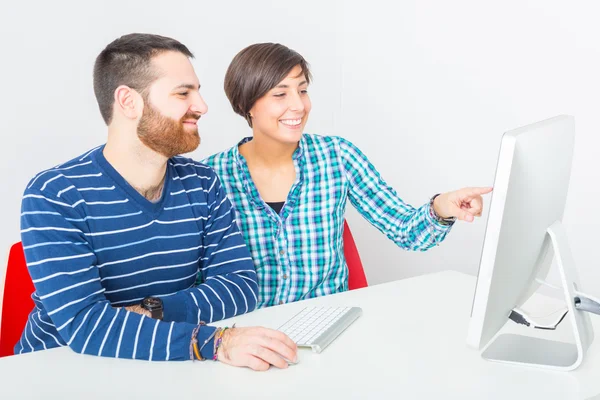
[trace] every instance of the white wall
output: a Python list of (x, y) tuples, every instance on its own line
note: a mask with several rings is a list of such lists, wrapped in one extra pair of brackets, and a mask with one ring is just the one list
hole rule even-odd
[[(564, 220), (584, 288), (600, 294), (600, 272), (597, 252), (600, 218), (597, 204), (600, 193), (600, 139), (600, 26), (597, 22), (600, 9), (596, 2), (536, 1), (444, 1), (420, 0), (399, 2), (395, 5), (380, 1), (345, 3), (342, 47), (343, 61), (343, 83), (342, 118), (336, 127), (339, 133), (350, 138), (371, 157), (385, 178), (411, 203), (422, 204), (431, 194), (468, 185), (492, 185), (501, 135), (504, 131), (562, 113), (576, 116), (577, 134), (571, 185)], [(368, 267), (368, 277), (371, 282), (380, 282), (449, 268), (473, 274), (477, 272), (487, 215), (472, 225), (458, 224), (444, 245), (425, 254), (404, 252), (375, 235), (375, 230), (352, 213), (349, 219), (355, 229), (361, 253)]]
[[(564, 221), (585, 288), (600, 295), (600, 271), (594, 250), (597, 240), (600, 161), (598, 156), (600, 125), (600, 26), (596, 23), (600, 8), (593, 1), (565, 2), (537, 0), (493, 2), (470, 0), (405, 0), (391, 6), (389, 1), (304, 1), (298, 4), (278, 1), (162, 1), (38, 2), (14, 2), (0, 9), (0, 30), (3, 45), (0, 66), (0, 109), (5, 145), (1, 147), (3, 228), (0, 232), (0, 256), (18, 239), (20, 197), (27, 180), (37, 172), (71, 158), (104, 141), (106, 133), (92, 92), (92, 67), (96, 55), (109, 42), (120, 35), (136, 31), (162, 34), (182, 40), (196, 55), (195, 64), (210, 111), (200, 124), (202, 146), (192, 155), (198, 159), (233, 145), (250, 131), (243, 120), (232, 112), (222, 89), (225, 70), (232, 57), (244, 46), (259, 41), (279, 41), (301, 52), (311, 63), (315, 80), (310, 90), (313, 106), (307, 132), (345, 136), (361, 148), (406, 201), (416, 205), (425, 202), (432, 194), (468, 185), (492, 185), (501, 134), (507, 130), (564, 112), (576, 116), (577, 137), (570, 193)], [(407, 253), (395, 247), (351, 210), (348, 214), (371, 284), (450, 268), (476, 275), (487, 215), (472, 225), (458, 224), (443, 246), (426, 253)]]

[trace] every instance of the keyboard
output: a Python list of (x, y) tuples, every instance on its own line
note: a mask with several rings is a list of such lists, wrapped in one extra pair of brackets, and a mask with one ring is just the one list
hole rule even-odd
[(282, 325), (278, 330), (286, 334), (300, 347), (310, 347), (315, 353), (320, 353), (338, 336), (362, 314), (362, 309), (359, 307), (306, 307), (297, 314)]

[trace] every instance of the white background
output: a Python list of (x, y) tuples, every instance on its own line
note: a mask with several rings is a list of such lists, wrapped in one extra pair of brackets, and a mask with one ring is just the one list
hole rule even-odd
[[(405, 0), (395, 3), (387, 1), (231, 1), (157, 1), (45, 2), (37, 0), (0, 5), (0, 33), (2, 40), (0, 71), (0, 112), (4, 145), (0, 147), (2, 226), (0, 230), (0, 255), (4, 261), (10, 244), (19, 241), (20, 198), (27, 181), (37, 172), (70, 159), (105, 141), (106, 131), (93, 94), (92, 69), (95, 58), (105, 45), (124, 33), (145, 32), (172, 36), (187, 45), (197, 56), (194, 62), (210, 112), (200, 122), (202, 145), (192, 156), (199, 159), (231, 146), (251, 132), (243, 119), (232, 112), (222, 88), (225, 71), (234, 54), (251, 43), (269, 41), (282, 43), (302, 53), (310, 63), (315, 78), (310, 90), (313, 108), (306, 132), (346, 137), (364, 151), (385, 178), (409, 204), (421, 205), (433, 194), (466, 186), (492, 185), (502, 132), (562, 113), (575, 115), (577, 131), (573, 172), (564, 221), (585, 290), (600, 295), (600, 264), (597, 258), (599, 213), (600, 149), (600, 6), (594, 1), (511, 0), (500, 2), (469, 0)], [(408, 253), (396, 247), (349, 207), (348, 216), (371, 284), (447, 269), (476, 275), (488, 213), (473, 224), (458, 224), (443, 245), (426, 253)], [(0, 277), (4, 275), (5, 263), (0, 263)]]

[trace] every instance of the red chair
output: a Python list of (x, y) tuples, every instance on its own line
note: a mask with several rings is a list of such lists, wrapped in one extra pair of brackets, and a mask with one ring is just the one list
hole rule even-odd
[(34, 286), (27, 269), (21, 241), (13, 245), (10, 250), (9, 255), (4, 290), (2, 312), (0, 320), (0, 357), (8, 356), (14, 354), (14, 347), (20, 339), (30, 313), (34, 306), (31, 295), (34, 291)]
[(367, 287), (368, 285), (362, 264), (356, 245), (349, 227), (346, 221), (344, 221), (344, 231), (343, 235), (344, 249), (344, 253), (349, 271), (349, 290)]

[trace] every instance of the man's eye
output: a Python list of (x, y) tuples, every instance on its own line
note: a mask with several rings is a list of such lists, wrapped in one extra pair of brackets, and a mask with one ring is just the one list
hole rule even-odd
[(184, 97), (188, 95), (190, 93), (188, 92), (183, 92), (179, 93), (176, 93), (180, 96), (184, 96)]

